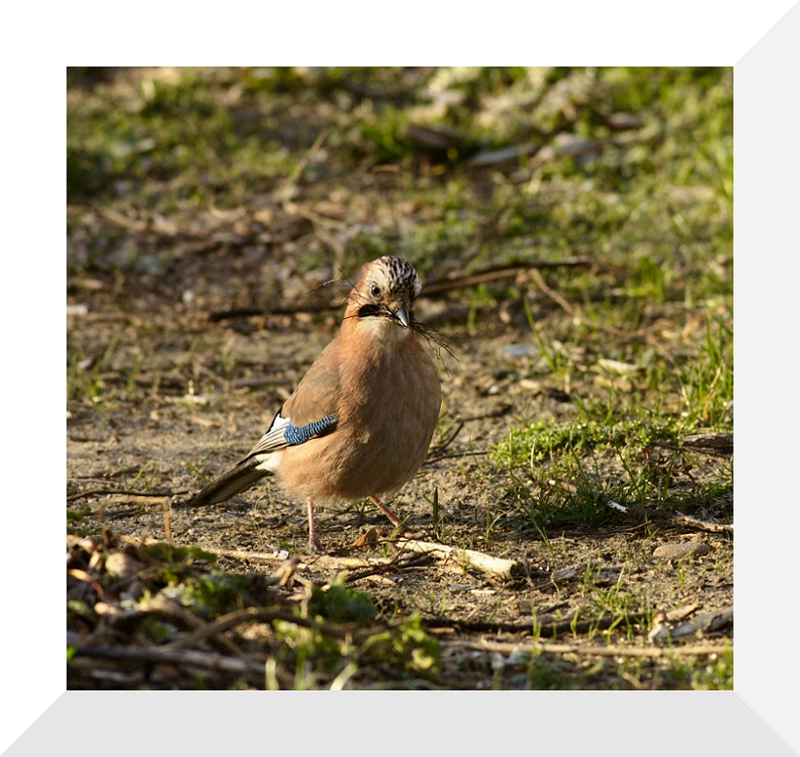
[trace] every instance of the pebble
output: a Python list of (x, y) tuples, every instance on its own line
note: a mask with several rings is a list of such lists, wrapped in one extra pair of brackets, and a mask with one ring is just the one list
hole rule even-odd
[(692, 542), (665, 544), (655, 549), (653, 553), (654, 557), (666, 560), (678, 560), (688, 556), (697, 557), (705, 555), (711, 551), (709, 547), (706, 543), (692, 541)]

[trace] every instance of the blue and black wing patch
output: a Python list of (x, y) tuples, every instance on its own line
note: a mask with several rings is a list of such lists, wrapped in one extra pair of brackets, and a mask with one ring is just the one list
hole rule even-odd
[(284, 439), (289, 446), (293, 446), (302, 444), (314, 437), (318, 437), (333, 429), (337, 422), (336, 416), (330, 414), (320, 419), (301, 427), (294, 426), (290, 421), (284, 432)]
[(320, 419), (303, 426), (294, 426), (289, 419), (283, 417), (277, 413), (270, 428), (248, 454), (245, 460), (258, 455), (266, 455), (284, 448), (302, 444), (313, 438), (325, 435), (335, 428), (338, 420), (335, 415), (329, 414)]

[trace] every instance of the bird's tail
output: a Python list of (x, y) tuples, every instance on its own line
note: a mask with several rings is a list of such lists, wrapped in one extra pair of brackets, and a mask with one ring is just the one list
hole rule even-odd
[(186, 507), (201, 506), (223, 502), (251, 486), (260, 479), (271, 474), (268, 470), (260, 469), (256, 467), (259, 463), (256, 458), (249, 458), (226, 472), (210, 483), (185, 503)]

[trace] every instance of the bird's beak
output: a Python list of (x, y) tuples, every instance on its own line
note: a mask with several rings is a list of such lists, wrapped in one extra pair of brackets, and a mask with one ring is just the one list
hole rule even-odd
[(405, 306), (401, 305), (395, 312), (395, 315), (401, 322), (405, 327), (410, 328), (410, 317), (408, 312)]

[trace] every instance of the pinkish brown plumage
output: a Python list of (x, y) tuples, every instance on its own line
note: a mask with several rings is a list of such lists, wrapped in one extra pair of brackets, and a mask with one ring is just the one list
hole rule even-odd
[(422, 284), (412, 266), (398, 257), (386, 256), (364, 265), (358, 282), (348, 297), (348, 304), (339, 333), (319, 355), (293, 393), (275, 417), (269, 430), (242, 461), (203, 489), (186, 504), (190, 506), (212, 504), (226, 500), (273, 472), (289, 495), (307, 500), (310, 548), (320, 550), (314, 515), (315, 503), (345, 503), (369, 497), (396, 526), (401, 522), (382, 501), (395, 495), (417, 472), (424, 461), (438, 418), (442, 397), (437, 369), (416, 335), (413, 306)]

